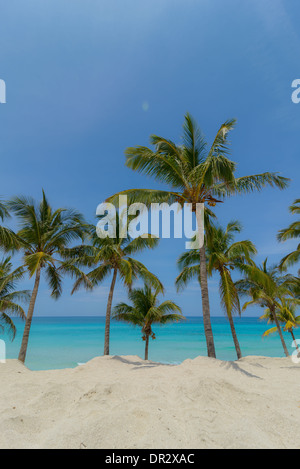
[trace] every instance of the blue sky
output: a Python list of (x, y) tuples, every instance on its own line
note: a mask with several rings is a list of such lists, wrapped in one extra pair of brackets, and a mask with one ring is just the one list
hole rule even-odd
[[(299, 194), (299, 140), (300, 106), (291, 102), (292, 80), (300, 78), (299, 63), (300, 37), (299, 23), (300, 3), (296, 0), (145, 0), (71, 0), (26, 0), (0, 0), (1, 18), (0, 41), (0, 78), (5, 80), (7, 88), (7, 104), (0, 104), (0, 121), (1, 195), (7, 198), (18, 193), (40, 198), (42, 186), (54, 207), (66, 206), (79, 208), (92, 222), (98, 204), (108, 196), (120, 190), (133, 187), (157, 187), (155, 182), (125, 168), (124, 149), (128, 146), (148, 144), (149, 134), (159, 134), (179, 142), (184, 113), (188, 110), (199, 123), (208, 140), (212, 140), (221, 123), (234, 116), (239, 122), (231, 135), (233, 160), (238, 163), (238, 176), (276, 170), (293, 181), (285, 192), (268, 189), (259, 194), (233, 198), (216, 210), (222, 224), (238, 218), (245, 228), (239, 239), (252, 239), (259, 251), (258, 261), (267, 257), (274, 263), (293, 247), (293, 243), (277, 244), (275, 233), (293, 220), (287, 208)], [(163, 240), (156, 251), (144, 254), (139, 258), (161, 278), (166, 287), (166, 297), (176, 299), (186, 315), (200, 315), (201, 299), (198, 286), (194, 283), (180, 296), (176, 295), (173, 281), (177, 274), (175, 260), (185, 247), (183, 240)], [(65, 281), (65, 294), (57, 303), (50, 299), (46, 284), (42, 284), (37, 307), (37, 315), (104, 315), (108, 288), (107, 283), (92, 294), (80, 293), (70, 299), (70, 281)], [(210, 281), (212, 315), (220, 315), (217, 277)], [(124, 292), (118, 284), (115, 300), (124, 299)], [(248, 315), (261, 312), (253, 308)]]

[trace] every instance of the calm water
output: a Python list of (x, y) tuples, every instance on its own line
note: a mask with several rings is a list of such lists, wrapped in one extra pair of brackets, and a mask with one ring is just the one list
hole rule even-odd
[[(104, 318), (88, 317), (56, 318), (35, 318), (33, 321), (26, 364), (32, 370), (74, 367), (79, 363), (85, 362), (103, 353), (104, 335)], [(150, 341), (149, 356), (150, 360), (168, 363), (179, 363), (188, 358), (194, 358), (199, 355), (206, 355), (205, 339), (202, 318), (189, 318), (182, 323), (153, 328), (157, 339)], [(236, 318), (235, 323), (242, 350), (243, 355), (284, 356), (279, 336), (275, 334), (271, 337), (262, 339), (262, 335), (268, 325), (254, 318)], [(144, 343), (141, 338), (140, 330), (125, 324), (112, 322), (111, 333), (111, 355), (138, 355), (143, 357), (144, 351)], [(228, 322), (223, 318), (212, 318), (217, 354), (217, 358), (225, 360), (235, 360), (236, 356)], [(17, 358), (24, 325), (21, 320), (15, 320), (18, 332), (15, 340), (12, 344), (6, 336), (0, 335), (0, 339), (5, 339), (7, 350), (7, 358)], [(291, 336), (286, 332), (285, 337), (291, 352), (295, 351), (291, 346)]]

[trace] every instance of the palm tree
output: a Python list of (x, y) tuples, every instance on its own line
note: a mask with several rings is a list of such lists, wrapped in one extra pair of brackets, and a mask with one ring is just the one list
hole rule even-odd
[[(152, 249), (157, 246), (159, 239), (151, 237), (145, 234), (132, 240), (128, 233), (126, 238), (121, 236), (119, 228), (122, 222), (122, 216), (116, 212), (116, 238), (104, 237), (98, 237), (95, 227), (91, 227), (91, 245), (86, 245), (69, 250), (66, 254), (70, 257), (77, 260), (80, 264), (96, 267), (86, 275), (93, 286), (100, 285), (107, 277), (112, 276), (108, 298), (106, 312), (104, 351), (104, 355), (109, 355), (110, 351), (110, 330), (111, 314), (114, 291), (118, 276), (126, 287), (130, 289), (134, 281), (139, 278), (143, 279), (159, 290), (163, 292), (163, 286), (156, 276), (149, 271), (141, 262), (133, 258), (133, 255), (146, 249)], [(75, 283), (72, 293), (79, 289), (82, 284), (86, 284), (83, 278), (79, 278)]]
[(3, 332), (6, 327), (14, 340), (16, 333), (16, 328), (11, 316), (15, 316), (24, 319), (26, 318), (23, 308), (19, 303), (21, 301), (27, 302), (30, 296), (29, 291), (15, 291), (16, 283), (24, 276), (24, 270), (22, 267), (12, 270), (11, 258), (7, 257), (0, 261), (0, 328)]
[[(127, 195), (129, 204), (137, 200), (148, 205), (152, 203), (172, 203), (177, 202), (183, 206), (186, 203), (191, 204), (192, 211), (196, 213), (198, 227), (200, 238), (203, 232), (201, 217), (197, 217), (197, 203), (214, 206), (228, 196), (260, 190), (267, 185), (285, 188), (289, 180), (270, 172), (261, 174), (235, 178), (236, 163), (228, 159), (229, 151), (227, 136), (228, 132), (234, 128), (236, 121), (232, 119), (222, 124), (209, 150), (207, 143), (193, 118), (187, 112), (183, 128), (183, 139), (181, 145), (177, 145), (170, 140), (159, 136), (153, 135), (150, 140), (154, 150), (147, 147), (139, 146), (126, 149), (127, 158), (126, 165), (130, 168), (153, 177), (157, 180), (169, 186), (170, 190), (142, 189), (132, 189), (123, 191), (109, 198), (108, 201), (112, 202), (117, 201), (119, 195)], [(208, 356), (215, 357), (215, 349), (211, 324), (205, 253), (204, 245), (200, 250), (200, 269), (203, 319), (207, 345)]]
[[(296, 239), (300, 237), (300, 220), (294, 222), (287, 228), (280, 231), (279, 232), (277, 237), (279, 241), (285, 241), (289, 239)], [(297, 249), (286, 256), (281, 260), (280, 267), (284, 269), (298, 262), (300, 258), (300, 244), (298, 244)], [(288, 210), (293, 214), (300, 214), (300, 199), (296, 199), (293, 204)]]
[(132, 305), (129, 305), (123, 302), (115, 306), (113, 312), (113, 319), (126, 322), (135, 326), (138, 326), (142, 328), (142, 337), (145, 342), (145, 360), (148, 360), (149, 338), (156, 339), (155, 335), (152, 329), (152, 324), (164, 324), (179, 321), (183, 319), (180, 307), (171, 301), (165, 301), (159, 305), (158, 296), (161, 290), (152, 290), (150, 286), (146, 284), (143, 288), (131, 290), (128, 295)]
[[(237, 336), (233, 319), (233, 313), (241, 314), (239, 298), (237, 290), (231, 276), (231, 271), (239, 267), (241, 263), (249, 260), (256, 250), (253, 244), (249, 240), (234, 242), (234, 233), (239, 233), (242, 229), (240, 223), (236, 221), (232, 221), (227, 226), (225, 230), (221, 227), (210, 224), (209, 229), (206, 230), (206, 247), (207, 267), (208, 275), (212, 276), (213, 272), (218, 272), (220, 279), (219, 288), (221, 303), (226, 313), (229, 320), (233, 339), (238, 359), (242, 358), (241, 348)], [(184, 288), (191, 279), (196, 278), (200, 281), (199, 251), (191, 250), (182, 254), (177, 262), (181, 272), (176, 280), (176, 285), (178, 290)]]
[(62, 260), (60, 256), (68, 245), (73, 241), (77, 239), (82, 239), (85, 228), (84, 221), (82, 215), (75, 211), (61, 208), (54, 211), (49, 204), (44, 192), (43, 193), (42, 201), (38, 205), (33, 199), (24, 197), (16, 197), (9, 202), (8, 206), (12, 212), (16, 215), (20, 225), (20, 229), (16, 235), (20, 245), (20, 249), (23, 254), (23, 263), (28, 272), (30, 277), (35, 276), (34, 286), (30, 300), (19, 356), (20, 362), (25, 362), (32, 320), (42, 272), (44, 272), (49, 286), (52, 292), (51, 296), (56, 299), (62, 294), (62, 274), (68, 274), (72, 277), (80, 277), (88, 284), (88, 280), (85, 275), (81, 272), (74, 262)]
[[(288, 331), (291, 335), (297, 349), (299, 350), (299, 348), (293, 332), (294, 328), (300, 327), (300, 316), (296, 316), (296, 310), (300, 303), (300, 300), (296, 299), (290, 299), (282, 298), (279, 303), (276, 312), (278, 319), (279, 323), (283, 324), (284, 331)], [(268, 320), (268, 323), (274, 323), (273, 316), (268, 307), (264, 314), (260, 319), (264, 320)], [(266, 337), (273, 333), (277, 332), (277, 327), (273, 327), (265, 332), (264, 335)]]
[(289, 358), (289, 354), (284, 339), (276, 312), (282, 299), (282, 298), (291, 299), (293, 298), (294, 277), (287, 275), (281, 275), (278, 267), (267, 268), (267, 258), (260, 267), (258, 266), (252, 261), (250, 265), (245, 264), (240, 267), (244, 274), (244, 279), (240, 280), (235, 284), (239, 293), (242, 295), (248, 296), (252, 299), (243, 305), (243, 310), (252, 305), (258, 305), (265, 308), (268, 308), (278, 331), (285, 354)]

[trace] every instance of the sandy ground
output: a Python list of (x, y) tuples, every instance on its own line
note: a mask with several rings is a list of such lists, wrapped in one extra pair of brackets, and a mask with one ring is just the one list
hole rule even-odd
[(168, 366), (142, 360), (136, 356), (96, 358), (84, 365), (73, 369), (33, 372), (15, 360), (8, 360), (6, 364), (0, 364), (0, 448), (117, 448), (154, 448), (158, 449), (189, 448), (300, 448), (300, 365), (293, 364), (290, 359), (255, 357), (248, 357), (238, 362), (223, 362), (202, 357), (186, 361), (177, 366)]

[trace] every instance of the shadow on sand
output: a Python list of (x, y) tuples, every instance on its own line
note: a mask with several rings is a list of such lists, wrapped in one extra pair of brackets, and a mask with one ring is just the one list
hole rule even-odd
[(115, 360), (119, 361), (126, 364), (133, 365), (136, 367), (132, 369), (154, 368), (161, 367), (171, 367), (176, 365), (168, 364), (164, 364), (155, 362), (147, 361), (135, 361), (132, 359), (127, 358), (120, 356), (113, 356), (112, 359)]
[(262, 380), (264, 379), (260, 377), (244, 370), (235, 362), (222, 362), (220, 366), (227, 369), (233, 369), (233, 370), (245, 375), (245, 376), (257, 379)]

